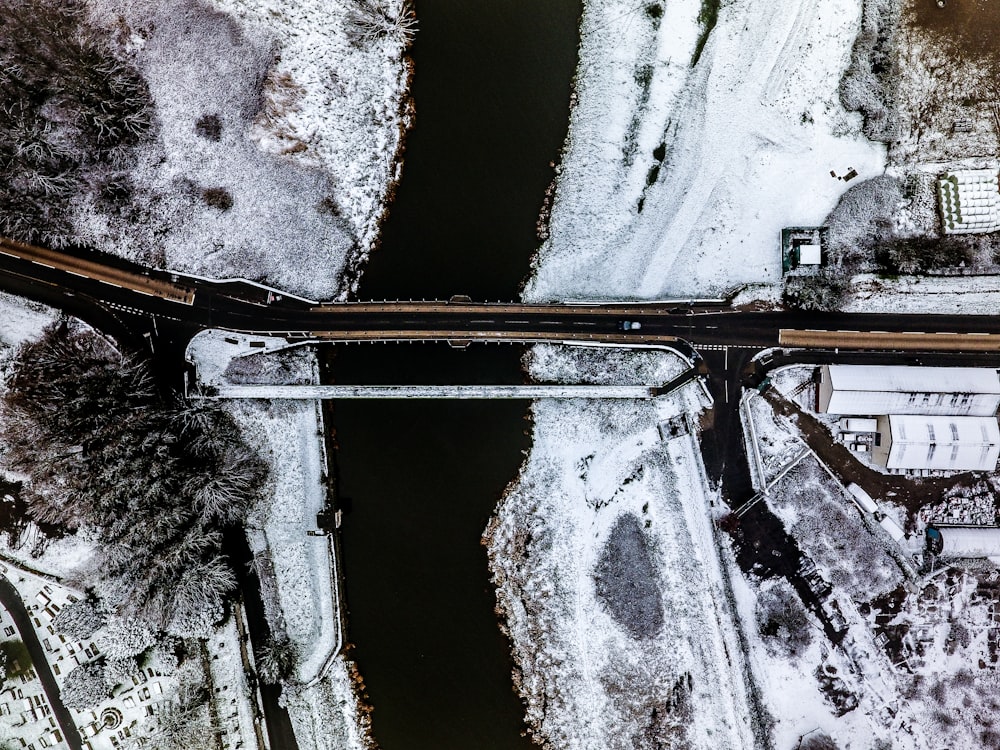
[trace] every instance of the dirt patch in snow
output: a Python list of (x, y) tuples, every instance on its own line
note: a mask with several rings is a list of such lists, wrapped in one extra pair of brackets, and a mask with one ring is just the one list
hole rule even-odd
[(981, 0), (948, 0), (944, 8), (940, 7), (933, 0), (911, 0), (910, 5), (914, 25), (919, 28), (928, 32), (942, 41), (949, 43), (969, 53), (986, 56), (994, 56), (997, 51), (996, 41), (1000, 28), (1000, 4)]
[(601, 553), (594, 575), (597, 596), (618, 624), (636, 639), (655, 636), (662, 630), (664, 622), (662, 596), (657, 585), (656, 572), (648, 538), (638, 517), (627, 512), (617, 520)]

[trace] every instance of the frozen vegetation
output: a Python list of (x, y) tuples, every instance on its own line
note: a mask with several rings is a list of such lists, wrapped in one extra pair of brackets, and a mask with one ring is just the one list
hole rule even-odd
[(222, 549), (223, 529), (240, 526), (266, 472), (263, 464), (234, 434), (228, 416), (210, 407), (169, 403), (156, 392), (150, 372), (142, 361), (118, 352), (96, 334), (69, 322), (46, 329), (39, 340), (21, 345), (2, 400), (3, 465), (31, 478), (21, 493), (30, 519), (54, 537), (78, 532), (97, 544), (98, 560), (89, 584), (99, 586), (103, 600), (117, 614), (136, 618), (152, 629), (185, 635), (210, 632), (211, 626), (223, 618), (222, 605), (235, 586), (235, 577)]
[[(664, 442), (657, 423), (703, 407), (701, 390), (693, 383), (666, 402), (595, 403), (586, 406), (566, 401), (537, 402), (533, 407), (534, 445), (520, 476), (500, 504), (485, 534), (501, 613), (513, 642), (515, 683), (526, 703), (528, 723), (537, 742), (551, 748), (635, 747), (752, 748), (755, 723), (733, 623), (717, 561), (717, 549), (709, 516), (712, 497), (705, 481), (693, 435), (686, 433)], [(607, 351), (542, 346), (527, 359), (534, 379), (555, 380), (593, 377)], [(633, 369), (665, 372), (684, 367), (675, 355), (659, 352), (623, 353), (607, 379), (634, 377)]]
[[(191, 495), (207, 488), (177, 462), (177, 453), (199, 443), (203, 458), (213, 455), (212, 440), (192, 422), (182, 437), (170, 431), (170, 409), (165, 409), (157, 429), (145, 430), (155, 410), (145, 389), (132, 389), (137, 369), (93, 332), (65, 321), (58, 330), (54, 311), (4, 295), (0, 297), (0, 360), (3, 364), (4, 427), (0, 450), (2, 491), (1, 573), (15, 588), (38, 624), (37, 632), (72, 720), (96, 750), (112, 750), (112, 730), (99, 727), (105, 716), (116, 715), (137, 741), (165, 750), (208, 750), (220, 730), (236, 736), (252, 736), (254, 720), (246, 668), (240, 659), (240, 639), (231, 616), (219, 629), (213, 626), (225, 588), (211, 590), (220, 580), (197, 562), (225, 566), (213, 545), (218, 541), (197, 524), (198, 502)], [(102, 462), (101, 443), (114, 441), (118, 429), (144, 433), (136, 447), (156, 456), (173, 474), (172, 489), (183, 510), (166, 501), (154, 486), (165, 481), (162, 473), (130, 478), (128, 462), (136, 453), (122, 450), (118, 460)], [(48, 718), (11, 710), (12, 701), (0, 713), (0, 738), (36, 742), (51, 729)], [(112, 398), (123, 389), (130, 394), (108, 410), (96, 410), (105, 421), (101, 432), (85, 440), (90, 453), (78, 449), (80, 431), (94, 426), (84, 405), (97, 389)], [(135, 493), (136, 502), (93, 514), (94, 492), (110, 503), (122, 501), (93, 473), (102, 471)], [(39, 681), (21, 660), (21, 667), (7, 673), (38, 706), (47, 705)], [(53, 367), (30, 407), (16, 406), (21, 391), (46, 367)], [(21, 648), (15, 628), (5, 629), (0, 649), (5, 655)], [(141, 497), (155, 503), (155, 523), (142, 514)], [(225, 707), (209, 705), (215, 688), (226, 695)], [(131, 528), (143, 536), (141, 544), (126, 541)], [(151, 565), (143, 550), (156, 549), (159, 562)], [(21, 365), (27, 352), (35, 352), (30, 369)], [(187, 565), (194, 578), (179, 573), (174, 564)], [(57, 428), (57, 440), (41, 434)], [(35, 447), (31, 456), (24, 454), (27, 442)], [(40, 410), (49, 416), (40, 419), (30, 410)], [(53, 409), (52, 394), (58, 394), (59, 404)], [(225, 482), (225, 471), (212, 481)], [(132, 415), (122, 419), (122, 407)]]
[(409, 123), (407, 45), (413, 28), (410, 7), (394, 0), (347, 0), (333, 4), (186, 0), (139, 4), (127, 0), (35, 0), (4, 4), (5, 34), (0, 46), (0, 75), (4, 112), (0, 227), (5, 235), (58, 246), (88, 246), (151, 265), (216, 277), (242, 276), (314, 298), (343, 297), (357, 281), (360, 263), (375, 245), (389, 193), (399, 175), (402, 140)]

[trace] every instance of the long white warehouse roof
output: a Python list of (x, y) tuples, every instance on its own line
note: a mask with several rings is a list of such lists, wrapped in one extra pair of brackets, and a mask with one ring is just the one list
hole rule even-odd
[(937, 530), (941, 533), (942, 547), (939, 554), (946, 557), (975, 558), (1000, 556), (1000, 528), (994, 527), (942, 527)]
[(830, 376), (833, 387), (838, 390), (920, 393), (977, 393), (1000, 394), (1000, 377), (995, 369), (967, 367), (880, 366), (854, 365), (829, 365)]
[(889, 415), (891, 443), (886, 466), (890, 469), (912, 470), (919, 469), (957, 471), (994, 471), (1000, 456), (1000, 427), (995, 417), (972, 417), (909, 415)]
[(1000, 409), (1000, 376), (995, 369), (962, 367), (950, 368), (891, 366), (824, 365), (821, 372), (817, 406), (821, 412), (844, 415), (924, 414), (937, 415), (992, 416)]

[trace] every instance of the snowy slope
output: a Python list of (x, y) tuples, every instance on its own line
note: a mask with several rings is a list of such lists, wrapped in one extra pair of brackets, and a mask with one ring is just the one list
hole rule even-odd
[[(781, 278), (778, 232), (782, 226), (820, 224), (849, 183), (830, 177), (854, 168), (863, 179), (883, 172), (885, 153), (859, 135), (859, 118), (843, 111), (836, 91), (860, 22), (860, 0), (793, 0), (776, 4), (740, 0), (724, 5), (697, 67), (687, 67), (697, 34), (698, 1), (669, 4), (657, 30), (649, 17), (627, 12), (626, 3), (594, 0), (586, 4), (578, 81), (579, 102), (573, 115), (551, 220), (551, 237), (538, 254), (535, 277), (525, 290), (526, 299), (656, 297), (720, 294), (744, 282), (775, 282)], [(638, 112), (636, 123), (627, 123), (628, 112)], [(642, 84), (649, 79), (648, 99)]]

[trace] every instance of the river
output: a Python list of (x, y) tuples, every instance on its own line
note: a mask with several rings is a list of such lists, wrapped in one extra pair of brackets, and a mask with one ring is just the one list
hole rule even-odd
[[(514, 478), (529, 443), (526, 402), (345, 402), (334, 403), (339, 491), (346, 506), (342, 534), (350, 639), (372, 703), (374, 736), (384, 750), (503, 750), (533, 747), (523, 735), (523, 710), (511, 687), (509, 644), (499, 629), (480, 535), (507, 483)], [(485, 300), (516, 298), (537, 244), (534, 225), (566, 133), (568, 106), (578, 44), (579, 0), (420, 0), (417, 7), (420, 29), (414, 46), (416, 125), (409, 137), (403, 178), (384, 230), (382, 248), (373, 255), (361, 284), (359, 299), (447, 298), (458, 293)], [(362, 346), (330, 350), (329, 370), (339, 383), (522, 382), (519, 347), (478, 346), (460, 352), (441, 345)]]

